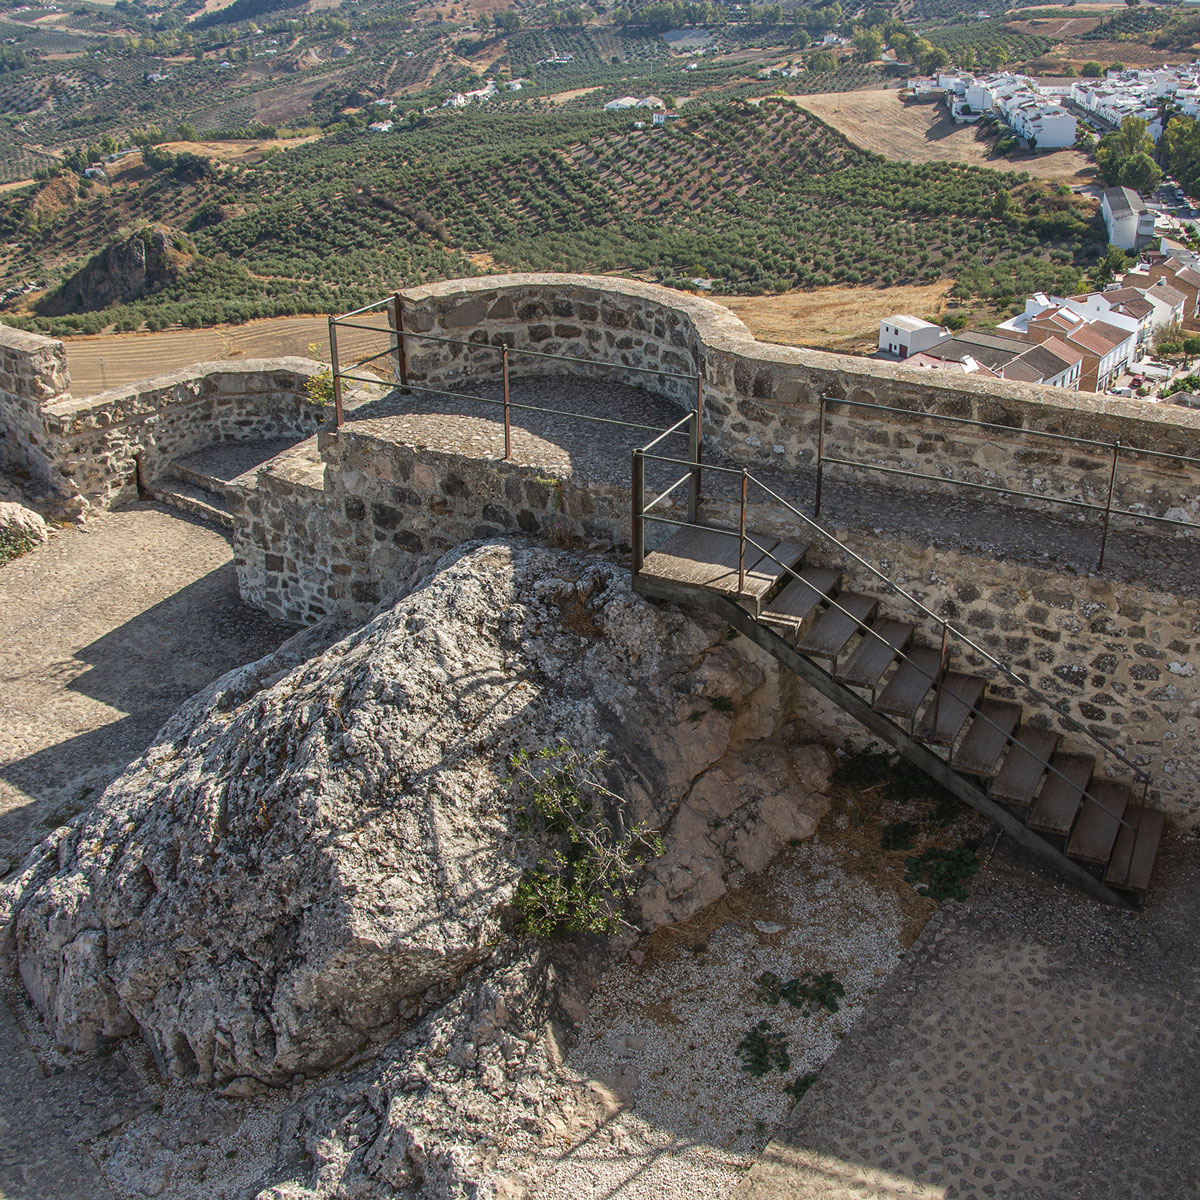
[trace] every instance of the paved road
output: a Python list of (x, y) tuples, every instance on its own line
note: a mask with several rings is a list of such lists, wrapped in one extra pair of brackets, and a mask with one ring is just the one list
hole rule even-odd
[(1200, 904), (1200, 841), (1176, 836), (1165, 843), (1147, 910), (1141, 915), (1110, 911), (1076, 895), (1002, 848), (968, 903), (942, 909), (773, 1142), (737, 1192), (737, 1200), (868, 1200), (903, 1196), (1040, 1200), (1114, 1200), (1119, 1196), (1179, 1200), (1196, 1195), (1200, 1169), (1200, 940), (1196, 933)]

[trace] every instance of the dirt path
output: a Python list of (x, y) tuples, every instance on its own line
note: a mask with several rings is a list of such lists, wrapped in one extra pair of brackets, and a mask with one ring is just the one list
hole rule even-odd
[(991, 156), (991, 143), (977, 137), (973, 126), (956, 126), (942, 106), (929, 103), (904, 104), (896, 90), (807, 95), (792, 98), (796, 103), (845, 135), (853, 144), (897, 162), (959, 162), (1002, 170), (1025, 171), (1034, 176), (1078, 184), (1092, 178), (1095, 166), (1086, 155), (1073, 150), (1060, 150), (1047, 155), (1008, 159)]
[(142, 750), (167, 717), (191, 694), (230, 668), (263, 655), (296, 631), (249, 608), (238, 597), (229, 544), (220, 533), (149, 505), (139, 505), (64, 531), (45, 544), (0, 568), (0, 677), (4, 684), (0, 714), (0, 858), (13, 861), (46, 830), (76, 812)]

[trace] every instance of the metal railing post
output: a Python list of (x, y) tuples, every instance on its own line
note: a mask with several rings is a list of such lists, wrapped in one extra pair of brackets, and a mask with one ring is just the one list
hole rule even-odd
[(397, 293), (393, 297), (393, 316), (395, 332), (395, 346), (397, 374), (402, 393), (408, 393), (408, 379), (406, 345), (403, 329), (403, 304), (401, 296)]
[(814, 513), (815, 518), (820, 516), (822, 496), (825, 423), (826, 413), (826, 400), (823, 395), (819, 401), (819, 421), (817, 451), (816, 483), (815, 490)]
[(506, 345), (502, 351), (503, 406), (504, 434), (504, 460), (509, 460), (511, 456), (510, 390), (509, 367), (509, 351)]
[(943, 619), (942, 624), (941, 646), (934, 701), (931, 720), (933, 733), (936, 734), (942, 696), (944, 678), (947, 664), (948, 642), (948, 623)]
[(335, 428), (340, 428), (343, 422), (343, 402), (337, 343), (337, 326), (335, 317), (331, 316), (329, 320), (329, 337), (334, 405), (335, 409)]
[(1119, 439), (1112, 445), (1112, 457), (1109, 483), (1104, 515), (1104, 522), (1097, 569), (1103, 568), (1111, 518), (1120, 444)]
[(690, 456), (693, 463), (692, 478), (689, 489), (688, 518), (689, 523), (696, 524), (701, 494), (701, 463), (703, 420), (704, 380), (699, 366), (697, 377), (696, 409), (693, 417), (690, 442)]
[(632, 572), (635, 577), (644, 563), (645, 551), (644, 524), (644, 452), (636, 448), (632, 453), (632, 502), (631, 525), (632, 561)]
[(738, 592), (740, 596), (744, 591), (745, 577), (746, 517), (748, 482), (749, 477), (747, 469), (743, 468), (741, 476), (741, 495), (739, 533), (739, 583)]

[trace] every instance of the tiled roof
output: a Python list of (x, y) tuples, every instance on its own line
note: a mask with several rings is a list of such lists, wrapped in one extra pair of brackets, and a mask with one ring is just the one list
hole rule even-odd
[(1083, 356), (1079, 350), (1070, 346), (1064, 341), (1056, 337), (1049, 337), (1039, 348), (1053, 353), (1062, 363), (1064, 367), (1082, 362)]
[(1152, 303), (1140, 296), (1136, 296), (1127, 300), (1120, 301), (1115, 307), (1120, 312), (1140, 320), (1153, 313), (1154, 307)]
[(1034, 383), (1040, 383), (1045, 380), (1046, 374), (1026, 360), (1023, 355), (1004, 366), (1001, 373), (1003, 378), (1018, 381)]
[(1148, 290), (1155, 291), (1161, 301), (1173, 307), (1186, 303), (1187, 295), (1172, 287), (1164, 280), (1160, 280), (1152, 285)]

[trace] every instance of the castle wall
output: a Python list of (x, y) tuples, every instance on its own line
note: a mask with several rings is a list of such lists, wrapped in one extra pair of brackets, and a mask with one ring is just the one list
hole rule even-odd
[[(695, 407), (695, 382), (633, 369), (639, 366), (704, 376), (705, 443), (752, 467), (801, 471), (815, 467), (821, 397), (882, 405), (890, 412), (830, 405), (825, 427), (825, 456), (921, 473), (926, 480), (888, 474), (889, 486), (954, 495), (962, 491), (938, 481), (947, 476), (986, 486), (1004, 486), (1041, 496), (1106, 504), (1115, 441), (1122, 445), (1113, 506), (1200, 522), (1196, 467), (1133, 453), (1137, 448), (1200, 457), (1200, 412), (1173, 406), (927, 370), (886, 362), (758, 342), (730, 311), (711, 301), (623, 279), (560, 275), (506, 275), (428, 285), (402, 292), (410, 380), (423, 386), (461, 388), (474, 380), (500, 378), (500, 347), (509, 346), (511, 376), (570, 373), (643, 387), (678, 403), (681, 413)], [(983, 429), (924, 419), (909, 412), (983, 421), (1005, 428)], [(604, 366), (570, 365), (516, 351), (604, 360)], [(1100, 443), (1086, 447), (1039, 435), (1067, 435)], [(1040, 503), (996, 496), (996, 503), (1038, 508)], [(446, 345), (417, 335), (471, 341), (472, 346)], [(830, 467), (831, 476), (853, 477), (848, 467)]]
[(328, 409), (309, 400), (303, 384), (320, 366), (310, 360), (290, 357), (200, 364), (81, 399), (72, 397), (62, 342), (0, 326), (0, 417), (7, 461), (32, 477), (40, 488), (83, 507), (107, 508), (137, 495), (139, 481), (153, 480), (172, 459), (217, 442), (311, 434), (331, 417)]

